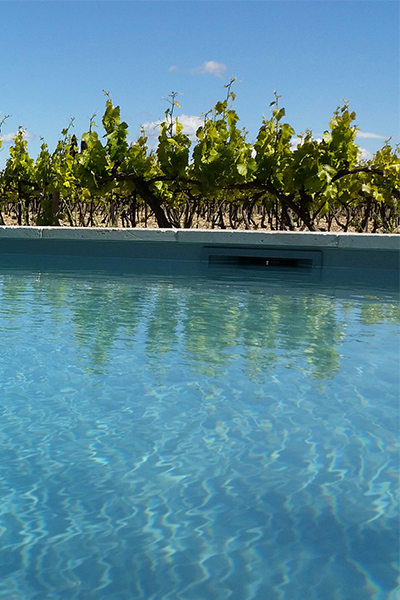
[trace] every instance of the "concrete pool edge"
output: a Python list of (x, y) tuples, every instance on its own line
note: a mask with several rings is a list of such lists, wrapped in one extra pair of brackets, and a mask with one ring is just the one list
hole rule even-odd
[(400, 252), (400, 234), (376, 234), (315, 232), (281, 232), (277, 231), (184, 229), (104, 228), (20, 226), (0, 226), (0, 240), (22, 240), (85, 241), (102, 242), (109, 241), (116, 242), (178, 244), (210, 245), (214, 246), (223, 245), (243, 247), (257, 247), (303, 248), (351, 250), (375, 250)]

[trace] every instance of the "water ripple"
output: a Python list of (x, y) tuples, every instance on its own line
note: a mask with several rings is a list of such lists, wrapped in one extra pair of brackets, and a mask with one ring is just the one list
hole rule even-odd
[(5, 351), (0, 360), (0, 598), (7, 600), (229, 600), (396, 600), (399, 591), (397, 577), (398, 469), (398, 380), (397, 373), (398, 325), (389, 299), (365, 312), (363, 299), (344, 301), (310, 294), (288, 296), (214, 286), (206, 292), (201, 287), (138, 281), (78, 281), (53, 278), (16, 278), (15, 306), (6, 308), (4, 290), (12, 282), (1, 279), (0, 323)]

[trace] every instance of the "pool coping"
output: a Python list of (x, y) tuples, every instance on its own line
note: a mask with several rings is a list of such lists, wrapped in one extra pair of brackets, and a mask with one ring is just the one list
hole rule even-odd
[(244, 230), (175, 229), (115, 228), (58, 227), (46, 226), (0, 226), (0, 240), (11, 239), (27, 240), (100, 241), (142, 243), (202, 244), (238, 246), (281, 247), (326, 248), (346, 250), (356, 249), (365, 250), (400, 251), (400, 234), (377, 234), (318, 232), (303, 232)]

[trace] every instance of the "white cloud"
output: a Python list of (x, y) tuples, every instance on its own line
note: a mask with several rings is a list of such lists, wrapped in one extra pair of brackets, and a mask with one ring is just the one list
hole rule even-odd
[(178, 67), (174, 65), (173, 65), (169, 67), (167, 72), (169, 72), (167, 73), (173, 72), (178, 70)]
[(374, 156), (372, 153), (365, 149), (366, 148), (359, 147), (359, 149), (361, 153), (359, 159), (359, 161), (365, 161), (372, 160)]
[(362, 138), (367, 138), (382, 139), (386, 139), (386, 137), (378, 134), (366, 132), (359, 130), (357, 132), (357, 137)]
[(196, 141), (196, 132), (200, 126), (204, 125), (204, 119), (198, 116), (182, 115), (179, 119), (183, 126), (183, 131), (192, 141)]
[(217, 77), (222, 78), (227, 68), (225, 64), (214, 61), (206, 61), (201, 65), (191, 70), (192, 74), (201, 75), (209, 74)]
[[(3, 142), (3, 143), (10, 144), (14, 142), (14, 138), (17, 134), (17, 132), (11, 132), (6, 134), (0, 135), (0, 137)], [(26, 130), (25, 130), (23, 138), (28, 142), (34, 139), (35, 135), (30, 132)]]
[[(304, 138), (300, 137), (292, 137), (290, 141), (290, 146), (292, 151), (296, 150), (299, 145), (304, 141)], [(320, 143), (323, 141), (322, 138), (318, 138), (311, 138), (318, 143)]]
[[(199, 127), (203, 125), (204, 121), (201, 117), (197, 116), (184, 115), (179, 116), (179, 121), (183, 126), (183, 132), (189, 137), (192, 142), (196, 141), (196, 132)], [(157, 146), (160, 129), (161, 120), (157, 120), (149, 122), (145, 122), (142, 126), (145, 131), (148, 138), (148, 144), (151, 148)]]
[(290, 141), (290, 147), (292, 151), (296, 150), (296, 149), (301, 142), (302, 142), (302, 138), (298, 137), (292, 137)]

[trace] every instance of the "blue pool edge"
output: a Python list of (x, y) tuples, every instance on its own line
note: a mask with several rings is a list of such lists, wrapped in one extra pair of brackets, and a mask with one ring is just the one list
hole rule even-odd
[(142, 243), (146, 242), (172, 244), (201, 244), (247, 246), (312, 247), (319, 248), (395, 251), (400, 252), (400, 234), (388, 234), (316, 232), (294, 232), (284, 231), (236, 230), (182, 229), (136, 228), (117, 228), (30, 226), (0, 226), (0, 240), (11, 239), (27, 240), (120, 241)]
[(333, 285), (341, 281), (358, 281), (365, 284), (367, 288), (389, 283), (391, 288), (400, 289), (400, 236), (396, 234), (364, 234), (321, 232), (294, 232), (182, 229), (107, 228), (15, 226), (0, 226), (0, 268), (5, 269), (15, 267), (63, 269), (69, 268), (88, 269), (116, 269), (120, 272), (151, 272), (155, 274), (179, 271), (183, 273), (206, 275), (229, 271), (238, 267), (243, 275), (270, 277), (271, 273), (284, 272), (289, 276), (319, 280)]

